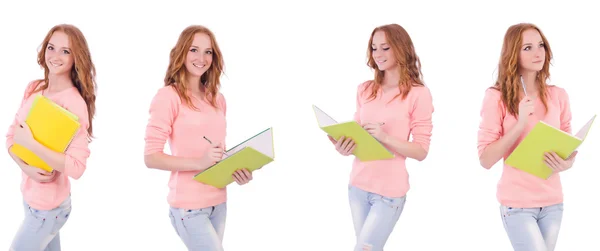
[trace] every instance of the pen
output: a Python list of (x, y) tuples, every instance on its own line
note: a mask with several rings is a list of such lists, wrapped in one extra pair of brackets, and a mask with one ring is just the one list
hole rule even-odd
[[(203, 136), (204, 139), (212, 145), (212, 141), (211, 141), (205, 136)], [(225, 156), (228, 156), (226, 152), (224, 150), (223, 153)]]
[(523, 80), (522, 76), (520, 76), (520, 81), (521, 79), (522, 86), (524, 90), (525, 96), (528, 96), (527, 93), (525, 84)]

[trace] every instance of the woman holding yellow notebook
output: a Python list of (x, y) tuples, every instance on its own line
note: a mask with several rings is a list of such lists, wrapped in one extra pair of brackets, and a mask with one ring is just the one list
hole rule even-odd
[[(571, 134), (571, 114), (568, 94), (563, 88), (547, 84), (552, 53), (548, 41), (539, 28), (532, 24), (517, 24), (508, 28), (504, 38), (496, 84), (486, 90), (481, 112), (481, 118), (478, 135), (478, 152), (481, 165), (487, 170), (500, 160), (507, 158), (518, 144), (540, 120)], [(555, 173), (546, 180), (504, 164), (502, 176), (498, 184), (497, 197), (500, 203), (500, 212), (503, 223), (514, 250), (533, 251), (551, 251), (555, 248), (562, 219), (563, 209), (563, 194), (559, 173), (568, 169), (573, 165), (575, 154), (564, 160), (555, 153), (551, 152), (546, 154), (544, 161)]]
[[(423, 81), (420, 61), (410, 36), (404, 28), (397, 24), (389, 24), (375, 28), (372, 32), (367, 46), (368, 56), (368, 65), (374, 72), (373, 80), (366, 81), (357, 86), (354, 120), (358, 123), (395, 155), (393, 158), (370, 161), (362, 161), (354, 157), (348, 188), (349, 204), (356, 237), (355, 251), (367, 250), (382, 251), (403, 211), (410, 186), (406, 163), (407, 159), (422, 161), (428, 156), (433, 127), (432, 118), (434, 110), (431, 92)], [(351, 138), (340, 137), (337, 141), (329, 137), (339, 153), (345, 156), (351, 155), (356, 145)]]
[[(189, 26), (182, 32), (175, 46), (171, 51), (170, 60), (163, 87), (158, 90), (151, 103), (149, 110), (150, 117), (146, 128), (145, 143), (145, 164), (149, 168), (172, 172), (168, 185), (170, 190), (167, 199), (170, 206), (169, 216), (176, 232), (189, 250), (223, 250), (222, 241), (224, 233), (227, 209), (226, 203), (227, 197), (226, 188), (218, 188), (195, 181), (194, 176), (222, 159), (224, 155), (226, 131), (226, 102), (224, 96), (219, 92), (221, 76), (224, 64), (222, 55), (213, 33), (203, 26)], [(233, 179), (239, 184), (245, 184), (253, 178), (251, 172), (241, 168), (233, 174)], [(168, 140), (172, 155), (164, 154), (163, 149)]]
[[(44, 78), (30, 82), (25, 89), (21, 104), (8, 131), (6, 145), (12, 158), (23, 173), (21, 187), (25, 212), (25, 218), (12, 243), (11, 250), (61, 250), (59, 231), (67, 221), (71, 211), (70, 186), (69, 178), (78, 179), (83, 175), (90, 152), (88, 145), (92, 136), (92, 120), (95, 110), (95, 68), (92, 62), (86, 40), (81, 31), (74, 26), (64, 24), (53, 27), (44, 38), (37, 60), (39, 65), (44, 69)], [(56, 151), (49, 148), (34, 138), (35, 134), (28, 123), (28, 115), (38, 95), (42, 95), (78, 118), (78, 128), (65, 151)], [(43, 170), (40, 166), (31, 166), (16, 155), (12, 149), (20, 147), (28, 150), (46, 164), (50, 171)]]

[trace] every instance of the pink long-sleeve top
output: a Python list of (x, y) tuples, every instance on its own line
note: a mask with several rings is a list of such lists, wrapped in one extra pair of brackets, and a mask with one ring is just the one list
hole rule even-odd
[[(405, 100), (401, 100), (401, 96), (396, 97), (392, 102), (391, 99), (399, 94), (399, 89), (385, 93), (379, 90), (375, 99), (368, 100), (371, 90), (369, 84), (371, 80), (358, 85), (356, 101), (356, 110), (354, 118), (359, 124), (368, 123), (385, 123), (380, 128), (388, 135), (402, 141), (409, 141), (409, 137), (412, 133), (413, 138), (412, 142), (419, 144), (425, 151), (429, 151), (430, 141), (432, 133), (432, 114), (434, 110), (430, 91), (426, 86), (418, 87), (412, 87)], [(396, 155), (393, 159), (362, 162), (358, 158), (354, 159), (353, 166), (350, 177), (350, 184), (361, 189), (387, 197), (401, 197), (407, 194), (410, 187), (409, 182), (409, 176), (405, 164), (406, 157), (393, 151), (391, 147), (384, 145)]]
[[(508, 165), (504, 163), (502, 174), (497, 186), (497, 199), (502, 205), (522, 208), (541, 207), (561, 203), (563, 199), (562, 187), (559, 174), (555, 174), (546, 180), (537, 177)], [(501, 99), (501, 92), (491, 88), (486, 90), (480, 114), (481, 118), (478, 133), (478, 151), (480, 158), (485, 148), (502, 137), (504, 133), (509, 131), (517, 124), (517, 118), (509, 114)], [(535, 125), (540, 120), (545, 122), (568, 133), (571, 133), (571, 113), (568, 95), (564, 89), (556, 86), (548, 86), (548, 110), (547, 115), (539, 96), (534, 102), (534, 115), (530, 116), (526, 127), (513, 145), (503, 155), (504, 161)]]
[(58, 172), (56, 177), (53, 181), (45, 183), (38, 183), (22, 172), (21, 190), (25, 201), (33, 208), (40, 210), (50, 210), (59, 206), (70, 194), (70, 183), (69, 178), (78, 179), (82, 176), (86, 168), (87, 159), (91, 155), (88, 146), (87, 132), (89, 125), (87, 105), (75, 87), (68, 88), (57, 93), (47, 94), (44, 91), (33, 93), (36, 81), (32, 81), (28, 85), (22, 99), (20, 107), (16, 113), (14, 121), (9, 127), (6, 137), (6, 146), (8, 150), (14, 143), (14, 127), (24, 122), (35, 98), (36, 94), (41, 94), (78, 116), (80, 125), (80, 129), (65, 152), (65, 163), (64, 172)]
[[(179, 97), (173, 86), (165, 86), (158, 90), (151, 103), (145, 137), (145, 155), (162, 153), (167, 140), (172, 156), (191, 158), (201, 158), (210, 147), (210, 143), (203, 138), (205, 136), (214, 143), (220, 143), (225, 147), (226, 127), (226, 104), (224, 96), (219, 92), (217, 100), (217, 108), (212, 107), (206, 100), (192, 99), (193, 104), (200, 110), (194, 110), (186, 105)], [(199, 171), (172, 171), (168, 184), (169, 190), (167, 201), (172, 208), (199, 209), (217, 205), (226, 201), (226, 188), (221, 189), (192, 180)]]

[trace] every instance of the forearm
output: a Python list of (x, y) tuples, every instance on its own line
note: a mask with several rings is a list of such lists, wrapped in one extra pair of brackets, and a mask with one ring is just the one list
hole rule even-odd
[(59, 172), (64, 173), (65, 169), (65, 154), (60, 152), (56, 152), (44, 146), (35, 140), (34, 143), (30, 146), (30, 150), (40, 158), (54, 170)]
[(398, 153), (409, 158), (415, 159), (421, 161), (425, 159), (427, 155), (427, 151), (419, 144), (414, 142), (401, 141), (392, 137), (388, 135), (383, 139), (382, 143), (390, 147), (393, 151)]
[(148, 168), (169, 171), (201, 171), (209, 167), (200, 167), (200, 160), (198, 159), (173, 156), (160, 152), (144, 156), (144, 160), (145, 164)]
[(496, 163), (500, 160), (509, 149), (516, 141), (519, 137), (524, 129), (524, 124), (517, 124), (509, 131), (501, 137), (501, 138), (490, 144), (485, 148), (480, 157), (480, 163), (484, 168), (489, 169)]

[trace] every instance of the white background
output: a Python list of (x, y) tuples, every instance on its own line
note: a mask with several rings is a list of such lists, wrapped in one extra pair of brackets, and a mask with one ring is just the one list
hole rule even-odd
[[(571, 98), (574, 129), (581, 127), (600, 107), (597, 95), (598, 81), (599, 35), (595, 26), (600, 20), (591, 6), (574, 1), (553, 4), (546, 1), (479, 1), (471, 3), (411, 1), (344, 3), (263, 3), (211, 1), (165, 2), (161, 4), (66, 1), (32, 2), (4, 1), (0, 6), (1, 53), (0, 76), (2, 83), (0, 124), (4, 133), (13, 118), (26, 84), (44, 75), (35, 62), (37, 49), (49, 29), (55, 24), (70, 23), (79, 27), (87, 38), (98, 74), (97, 116), (94, 122), (96, 136), (86, 172), (80, 180), (72, 181), (73, 214), (61, 232), (63, 250), (186, 250), (170, 224), (166, 199), (169, 172), (147, 169), (143, 162), (144, 132), (151, 98), (163, 84), (169, 52), (183, 29), (192, 24), (206, 25), (215, 33), (224, 55), (226, 70), (222, 90), (228, 102), (228, 145), (232, 146), (268, 127), (274, 127), (277, 160), (256, 173), (252, 183), (242, 187), (233, 184), (229, 189), (229, 209), (224, 243), (226, 250), (352, 250), (354, 236), (347, 197), (347, 186), (352, 159), (339, 156), (316, 123), (310, 104), (316, 104), (339, 121), (353, 119), (356, 85), (372, 77), (365, 58), (370, 31), (378, 25), (397, 23), (405, 27), (411, 36), (422, 61), (425, 80), (432, 92), (435, 109), (431, 150), (425, 162), (407, 162), (412, 186), (405, 209), (386, 246), (386, 250), (512, 250), (500, 219), (495, 193), (501, 170), (500, 162), (489, 171), (479, 166), (476, 145), (480, 106), (485, 89), (493, 83), (504, 33), (510, 25), (521, 22), (531, 22), (539, 25), (548, 38), (555, 55), (551, 72), (553, 83), (566, 88)], [(573, 169), (563, 174), (565, 209), (557, 250), (600, 250), (594, 228), (600, 224), (596, 191), (600, 191), (599, 172), (600, 126), (596, 121)], [(0, 154), (0, 217), (0, 249), (7, 249), (23, 217), (20, 189), (20, 171), (7, 154)]]

